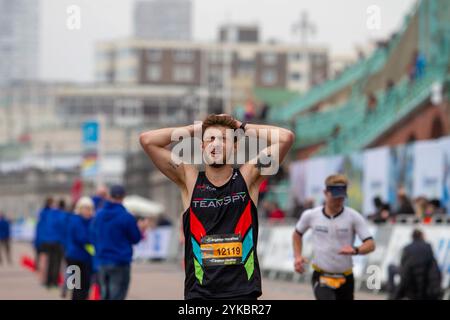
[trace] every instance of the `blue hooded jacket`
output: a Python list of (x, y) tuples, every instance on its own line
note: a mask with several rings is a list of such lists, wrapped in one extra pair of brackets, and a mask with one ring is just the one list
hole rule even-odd
[(65, 211), (59, 210), (62, 221), (60, 222), (62, 226), (60, 233), (62, 241), (61, 242), (63, 246), (65, 251), (67, 251), (67, 249), (69, 238), (69, 230), (72, 219), (77, 215), (73, 213)]
[(122, 204), (110, 202), (106, 201), (102, 209), (97, 212), (91, 227), (92, 237), (96, 253), (96, 262), (98, 266), (111, 265), (127, 265), (131, 263), (133, 252), (132, 245), (137, 244), (141, 239), (141, 233), (137, 225), (136, 219), (128, 212)]
[(92, 263), (92, 256), (86, 251), (85, 246), (91, 244), (90, 233), (90, 225), (93, 219), (86, 219), (78, 215), (74, 215), (70, 217), (69, 222), (67, 238), (66, 245), (66, 257), (71, 259), (76, 260), (87, 263)]
[(4, 218), (0, 218), (0, 240), (10, 239), (10, 224), (8, 220)]
[(58, 243), (63, 244), (65, 239), (64, 238), (64, 232), (65, 228), (64, 224), (67, 213), (63, 212), (56, 209), (46, 207), (41, 210), (39, 214), (39, 220), (36, 229), (35, 239), (34, 243), (36, 248), (39, 248), (41, 244), (46, 243)]
[(107, 201), (104, 198), (97, 195), (93, 196), (92, 195), (92, 199), (94, 203), (95, 210), (97, 211), (102, 208), (104, 204)]

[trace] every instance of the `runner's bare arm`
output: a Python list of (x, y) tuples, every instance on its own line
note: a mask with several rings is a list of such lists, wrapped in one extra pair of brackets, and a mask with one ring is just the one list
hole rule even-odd
[(295, 231), (293, 233), (293, 242), (294, 262), (294, 267), (295, 271), (299, 273), (303, 273), (305, 270), (305, 264), (308, 263), (308, 260), (302, 256), (302, 243), (303, 241), (302, 236), (299, 232)]
[(358, 248), (358, 253), (362, 255), (364, 255), (370, 253), (374, 251), (376, 247), (375, 242), (373, 239), (369, 239), (369, 240), (364, 241), (362, 245)]
[[(261, 169), (260, 163), (265, 161), (258, 161), (263, 157), (269, 157), (272, 159), (279, 159), (277, 165), (282, 163), (291, 147), (295, 139), (295, 136), (293, 132), (287, 129), (279, 127), (267, 125), (247, 124), (245, 128), (246, 135), (267, 139), (267, 147), (261, 151), (256, 159), (252, 159), (241, 167), (241, 171), (246, 179), (249, 185), (256, 185), (258, 188), (260, 183), (264, 180), (265, 176)], [(277, 141), (271, 141), (274, 136)], [(242, 122), (237, 121), (239, 127)]]
[(173, 161), (178, 159), (173, 157), (171, 152), (168, 147), (172, 142), (172, 136), (175, 130), (184, 130), (192, 136), (194, 132), (194, 125), (189, 125), (189, 126), (178, 128), (167, 128), (152, 130), (140, 134), (140, 144), (146, 153), (160, 171), (179, 186), (186, 186), (186, 164), (180, 161)]
[(294, 231), (293, 234), (293, 246), (294, 258), (301, 257), (302, 255), (302, 235), (301, 235), (296, 231)]

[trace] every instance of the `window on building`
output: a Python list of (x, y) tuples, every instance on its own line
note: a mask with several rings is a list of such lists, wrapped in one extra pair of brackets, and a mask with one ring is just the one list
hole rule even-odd
[(302, 80), (302, 76), (301, 73), (297, 72), (293, 72), (295, 73), (292, 73), (290, 77), (292, 78), (290, 79), (294, 81), (298, 81)]
[(194, 59), (194, 52), (190, 50), (177, 50), (173, 52), (173, 58), (175, 62), (192, 62)]
[(310, 53), (310, 59), (312, 63), (319, 64), (324, 63), (326, 59), (325, 55), (323, 54), (312, 53), (311, 55)]
[(266, 65), (274, 65), (278, 63), (278, 55), (275, 53), (264, 53), (262, 56), (263, 63)]
[(147, 68), (147, 79), (150, 81), (160, 81), (162, 76), (161, 67), (157, 65), (149, 65)]
[(304, 58), (303, 57), (302, 53), (296, 52), (297, 53), (292, 53), (291, 56), (291, 60), (296, 61), (300, 61)]
[(192, 81), (194, 77), (194, 73), (192, 67), (188, 66), (176, 66), (173, 70), (173, 79), (178, 82), (188, 82)]
[(118, 77), (119, 81), (131, 81), (136, 79), (137, 77), (137, 69), (134, 67), (127, 67), (119, 69), (118, 73)]
[(158, 49), (151, 49), (147, 51), (147, 59), (151, 62), (157, 62), (161, 61), (162, 57), (162, 51)]
[(238, 74), (241, 75), (252, 75), (254, 71), (254, 62), (251, 60), (240, 60), (238, 66)]
[(135, 56), (135, 50), (128, 48), (123, 48), (119, 50), (119, 59), (126, 59), (131, 58)]
[(223, 53), (220, 51), (214, 51), (210, 52), (208, 56), (209, 56), (209, 62), (212, 64), (219, 64), (223, 63)]
[(264, 85), (273, 85), (277, 83), (278, 79), (277, 71), (274, 69), (266, 69), (268, 70), (264, 70), (262, 74), (262, 81)]

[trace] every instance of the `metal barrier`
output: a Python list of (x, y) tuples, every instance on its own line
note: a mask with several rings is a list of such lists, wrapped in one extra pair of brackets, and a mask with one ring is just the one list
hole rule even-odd
[[(434, 253), (443, 274), (442, 287), (448, 289), (450, 278), (450, 224), (432, 224), (397, 223), (381, 225), (370, 224), (370, 228), (374, 237), (377, 247), (375, 251), (369, 255), (353, 257), (354, 267), (355, 285), (358, 290), (367, 290), (367, 281), (372, 274), (368, 267), (373, 266), (374, 270), (378, 270), (381, 283), (386, 283), (388, 278), (388, 266), (393, 265), (399, 265), (401, 253), (404, 247), (411, 242), (411, 236), (413, 229), (419, 227), (424, 232), (426, 240), (432, 245)], [(264, 275), (272, 279), (299, 281), (309, 280), (313, 270), (310, 265), (303, 276), (294, 273), (294, 260), (292, 246), (292, 236), (296, 224), (270, 225), (264, 223), (261, 231), (258, 252), (261, 267)], [(304, 234), (303, 249), (303, 255), (310, 260), (313, 256), (313, 250), (310, 239), (311, 231)], [(376, 292), (382, 290), (380, 288), (372, 291)]]

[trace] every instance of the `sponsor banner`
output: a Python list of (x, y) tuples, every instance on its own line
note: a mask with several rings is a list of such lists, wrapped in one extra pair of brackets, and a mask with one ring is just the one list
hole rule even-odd
[(306, 198), (314, 199), (314, 205), (318, 206), (322, 204), (324, 199), (325, 180), (329, 175), (339, 173), (342, 167), (342, 156), (335, 156), (333, 157), (326, 157), (316, 158), (310, 159), (305, 161), (306, 165), (306, 187), (305, 194)]
[(82, 124), (82, 139), (83, 157), (81, 166), (82, 170), (82, 176), (86, 178), (89, 177), (95, 177), (99, 172), (99, 164), (98, 153), (100, 134), (100, 127), (98, 122), (94, 121), (89, 121)]
[(155, 229), (149, 230), (145, 233), (145, 238), (138, 243), (138, 244), (134, 246), (134, 259), (167, 259), (168, 257), (169, 249), (173, 232), (173, 228), (168, 226), (166, 227), (159, 227)]
[(376, 197), (380, 197), (383, 202), (388, 202), (389, 182), (389, 148), (384, 147), (369, 150), (363, 154), (363, 207), (362, 211), (366, 216), (375, 213), (375, 208), (372, 200)]
[(266, 253), (267, 251), (267, 247), (269, 243), (271, 235), (271, 231), (272, 229), (270, 226), (262, 225), (259, 227), (258, 234), (258, 243), (257, 252), (259, 261), (263, 261)]
[(428, 199), (441, 199), (443, 187), (443, 170), (444, 172), (441, 144), (439, 140), (434, 141), (416, 142), (414, 145), (414, 162), (413, 187), (412, 197), (424, 196)]
[(261, 262), (262, 269), (288, 272), (293, 272), (294, 261), (292, 245), (292, 235), (294, 231), (294, 226), (277, 226), (271, 228), (270, 239), (265, 249), (264, 257)]
[(297, 200), (298, 203), (303, 203), (306, 199), (305, 191), (306, 187), (306, 161), (296, 161), (291, 164), (289, 168), (290, 179), (291, 185), (291, 191), (292, 199)]
[(355, 153), (338, 158), (334, 157), (329, 160), (331, 161), (330, 166), (335, 169), (334, 161), (339, 161), (338, 168), (331, 173), (339, 173), (344, 174), (348, 178), (349, 182), (347, 193), (348, 193), (347, 205), (351, 207), (360, 212), (362, 210), (363, 196), (363, 155), (360, 153)]
[(18, 221), (11, 224), (11, 237), (13, 240), (20, 241), (30, 241), (30, 242), (34, 240), (35, 234), (36, 223), (34, 219), (22, 219)]
[(389, 149), (389, 185), (388, 202), (391, 206), (391, 210), (395, 210), (398, 206), (397, 193), (400, 187), (404, 189), (407, 195), (411, 195), (413, 187), (414, 158), (414, 152), (413, 144), (408, 145), (401, 145)]
[(450, 138), (444, 138), (440, 140), (440, 148), (442, 152), (443, 179), (442, 186), (441, 200), (442, 204), (446, 209), (446, 213), (450, 214)]
[(349, 179), (348, 198), (347, 204), (367, 216), (375, 212), (373, 201), (376, 196), (380, 197), (383, 202), (390, 204), (392, 212), (399, 208), (397, 193), (401, 187), (411, 199), (421, 196), (431, 199), (440, 200), (446, 212), (450, 215), (450, 137), (440, 139), (427, 141), (421, 141), (414, 143), (392, 147), (385, 147), (367, 150), (363, 152), (344, 156), (320, 157), (294, 162), (290, 167), (290, 193), (293, 199), (302, 202), (308, 199), (314, 200), (314, 206), (322, 205), (323, 199), (324, 181), (329, 174), (344, 173)]

